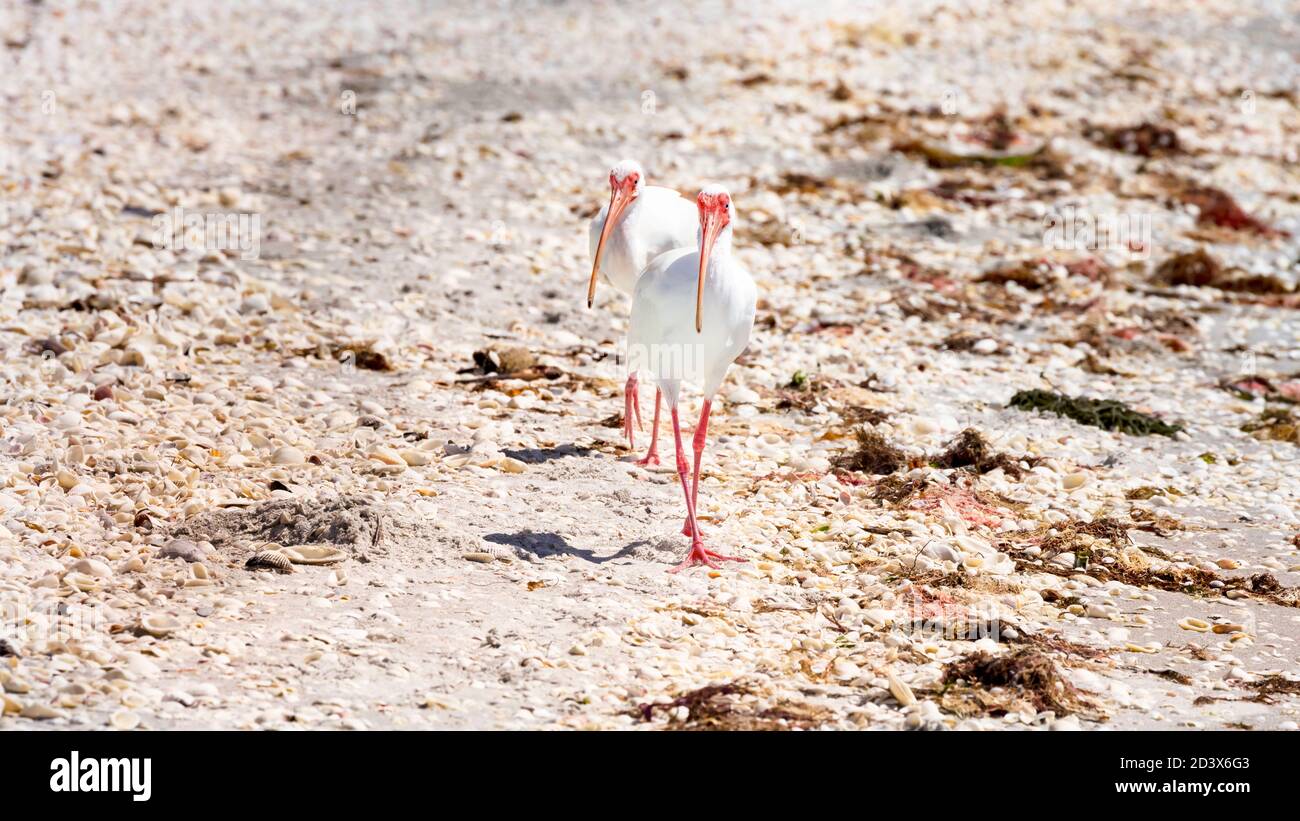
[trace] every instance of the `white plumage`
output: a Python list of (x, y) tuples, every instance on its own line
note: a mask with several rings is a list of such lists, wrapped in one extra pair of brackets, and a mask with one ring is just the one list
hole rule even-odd
[[(715, 561), (733, 558), (704, 549), (696, 515), (699, 476), (712, 400), (734, 361), (747, 346), (754, 321), (757, 293), (753, 279), (731, 254), (735, 210), (728, 192), (720, 186), (708, 186), (696, 198), (699, 215), (698, 250), (678, 249), (655, 258), (640, 275), (634, 293), (629, 336), (629, 365), (651, 372), (671, 411), (676, 451), (676, 464), (687, 504), (687, 520), (682, 532), (692, 538), (691, 552), (675, 571), (701, 563), (716, 568)], [(683, 450), (677, 402), (683, 381), (701, 385), (705, 398), (693, 440), (694, 470), (692, 479)]]
[[(589, 224), (589, 248), (593, 263), (593, 276), (589, 292), (594, 293), (597, 252), (604, 250), (598, 271), (613, 287), (630, 296), (640, 273), (649, 261), (661, 254), (681, 247), (694, 247), (698, 223), (695, 205), (673, 189), (644, 185), (645, 174), (637, 162), (626, 160), (614, 166), (610, 173), (611, 199)], [(612, 206), (616, 211), (616, 218), (606, 237), (604, 249), (599, 242)]]
[[(695, 243), (697, 218), (695, 205), (672, 189), (645, 185), (645, 174), (639, 163), (625, 159), (611, 169), (609, 179), (612, 197), (590, 223), (589, 240), (592, 267), (587, 296), (588, 308), (593, 304), (598, 274), (616, 288), (631, 296), (640, 273), (649, 261), (661, 254), (682, 247), (693, 247)], [(624, 433), (631, 449), (635, 447), (634, 431), (640, 424), (637, 370), (632, 367), (627, 378), (624, 394)], [(651, 446), (641, 464), (659, 464), (657, 447), (659, 424), (660, 395), (657, 391)]]
[(706, 399), (715, 396), (731, 364), (747, 345), (755, 316), (756, 286), (747, 271), (731, 255), (731, 229), (729, 224), (719, 235), (710, 256), (703, 285), (699, 332), (696, 328), (696, 290), (698, 286), (700, 250), (683, 247), (657, 257), (645, 268), (635, 288), (629, 334), (629, 365), (652, 373), (670, 407), (677, 402), (682, 381), (700, 387)]

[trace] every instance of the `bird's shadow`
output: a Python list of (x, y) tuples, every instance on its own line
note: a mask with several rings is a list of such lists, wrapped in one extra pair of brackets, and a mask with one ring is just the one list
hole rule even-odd
[(592, 448), (567, 443), (552, 448), (532, 448), (501, 451), (507, 456), (528, 464), (538, 464), (571, 456), (578, 457), (588, 456), (595, 452)]
[(524, 530), (513, 533), (495, 533), (484, 536), (485, 540), (492, 543), (506, 545), (532, 554), (540, 558), (561, 555), (570, 555), (595, 564), (601, 564), (632, 555), (639, 547), (648, 546), (649, 542), (643, 540), (628, 544), (612, 555), (599, 557), (594, 551), (575, 547), (569, 544), (565, 538), (557, 533)]

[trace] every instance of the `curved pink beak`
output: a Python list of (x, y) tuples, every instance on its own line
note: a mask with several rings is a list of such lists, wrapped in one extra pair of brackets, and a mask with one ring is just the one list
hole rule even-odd
[(635, 190), (633, 186), (625, 183), (621, 186), (612, 186), (611, 198), (599, 239), (592, 267), (587, 295), (587, 307), (592, 308), (598, 275), (603, 257), (604, 247), (608, 236), (621, 217), (623, 212), (635, 197)]
[(726, 208), (707, 210), (702, 209), (700, 214), (701, 230), (701, 244), (699, 256), (699, 268), (697, 284), (696, 316), (695, 323), (697, 333), (702, 332), (702, 314), (703, 292), (709, 259), (716, 239), (727, 222), (727, 213)]

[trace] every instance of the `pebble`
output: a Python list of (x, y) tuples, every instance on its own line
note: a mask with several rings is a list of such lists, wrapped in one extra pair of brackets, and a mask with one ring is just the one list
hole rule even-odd
[(182, 559), (187, 562), (201, 562), (206, 556), (205, 552), (201, 546), (195, 542), (187, 539), (175, 539), (170, 541), (158, 550), (158, 557), (163, 559), (174, 558)]

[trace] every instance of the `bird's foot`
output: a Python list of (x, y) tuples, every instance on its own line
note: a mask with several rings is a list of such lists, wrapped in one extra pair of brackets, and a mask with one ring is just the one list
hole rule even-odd
[(652, 447), (642, 459), (636, 461), (639, 466), (660, 465), (660, 458), (656, 451), (656, 449)]
[(687, 557), (678, 565), (667, 572), (674, 573), (699, 565), (704, 565), (714, 569), (720, 569), (718, 562), (732, 561), (739, 562), (747, 561), (742, 558), (725, 555), (704, 548), (702, 542), (695, 540)]
[(634, 431), (632, 424), (630, 414), (625, 413), (623, 425), (623, 434), (627, 441), (629, 450), (635, 450)]
[(628, 443), (629, 449), (635, 450), (634, 431), (641, 428), (641, 421), (639, 416), (638, 385), (635, 375), (629, 377), (625, 385), (623, 431)]
[[(684, 523), (681, 532), (683, 536), (692, 537), (695, 535), (691, 525), (690, 519), (688, 516)], [(702, 528), (701, 530), (701, 538), (702, 536)]]

